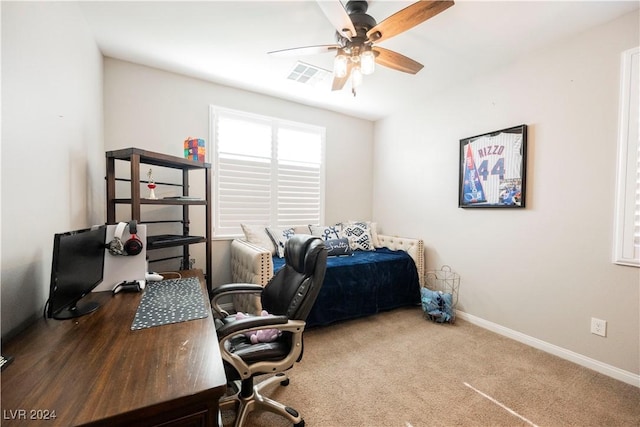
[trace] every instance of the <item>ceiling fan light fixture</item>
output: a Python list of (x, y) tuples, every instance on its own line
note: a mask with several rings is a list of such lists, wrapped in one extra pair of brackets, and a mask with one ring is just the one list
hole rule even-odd
[(363, 74), (362, 74), (360, 66), (356, 66), (352, 68), (351, 77), (351, 82), (352, 86), (354, 89), (362, 85), (363, 79)]
[(348, 59), (346, 55), (340, 50), (336, 56), (334, 60), (334, 73), (337, 78), (342, 78), (346, 76), (347, 72), (347, 67)]
[(360, 64), (362, 75), (368, 75), (372, 74), (375, 70), (375, 56), (372, 50), (369, 48), (361, 54), (360, 60)]

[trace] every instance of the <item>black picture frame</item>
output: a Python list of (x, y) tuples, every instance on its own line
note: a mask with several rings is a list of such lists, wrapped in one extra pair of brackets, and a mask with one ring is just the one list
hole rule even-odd
[(524, 124), (474, 136), (460, 140), (459, 197), (459, 208), (524, 208), (526, 197), (526, 177), (527, 125)]

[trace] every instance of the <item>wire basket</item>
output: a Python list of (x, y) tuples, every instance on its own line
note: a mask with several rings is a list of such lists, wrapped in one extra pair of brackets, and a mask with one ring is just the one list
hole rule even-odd
[(425, 284), (421, 292), (421, 299), (423, 311), (425, 312), (425, 317), (438, 323), (455, 323), (455, 311), (457, 306), (460, 281), (460, 277), (457, 273), (453, 272), (449, 266), (443, 265), (440, 270), (432, 270), (425, 273)]

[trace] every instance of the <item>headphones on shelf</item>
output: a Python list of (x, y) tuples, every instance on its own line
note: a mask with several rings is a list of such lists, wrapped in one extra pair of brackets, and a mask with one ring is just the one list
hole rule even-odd
[[(114, 233), (114, 237), (112, 241), (108, 243), (107, 248), (112, 255), (132, 256), (140, 254), (143, 248), (143, 243), (137, 236), (137, 224), (136, 220), (132, 220), (129, 223), (121, 222), (117, 225)], [(123, 243), (122, 239), (124, 231), (128, 224), (130, 237), (127, 241)]]

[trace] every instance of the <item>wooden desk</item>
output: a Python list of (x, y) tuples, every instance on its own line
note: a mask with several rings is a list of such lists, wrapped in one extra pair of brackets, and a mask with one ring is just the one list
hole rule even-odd
[[(218, 401), (226, 389), (226, 381), (212, 315), (206, 318), (134, 331), (130, 330), (142, 293), (120, 293), (114, 296), (109, 292), (96, 292), (84, 298), (102, 302), (97, 312), (71, 320), (41, 320), (4, 346), (3, 353), (14, 356), (15, 360), (1, 373), (1, 426), (71, 426), (82, 425), (101, 426), (126, 425), (147, 426), (160, 425), (218, 426)], [(182, 276), (198, 276), (206, 299), (207, 293), (201, 271), (189, 271)]]

